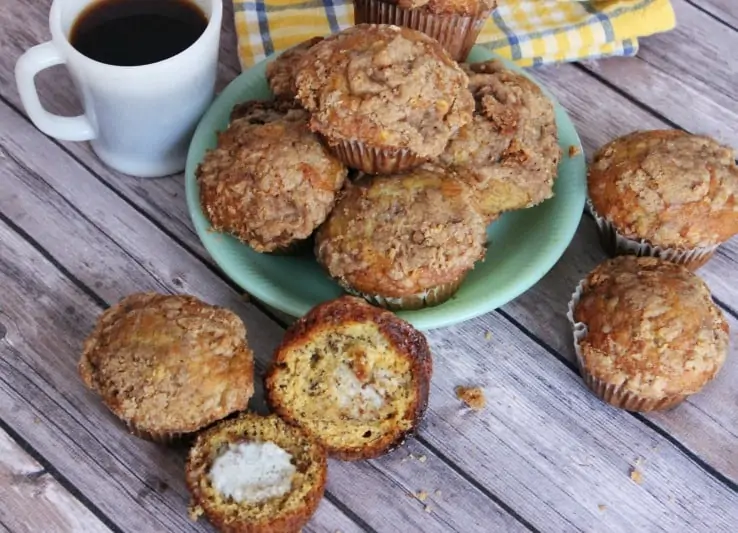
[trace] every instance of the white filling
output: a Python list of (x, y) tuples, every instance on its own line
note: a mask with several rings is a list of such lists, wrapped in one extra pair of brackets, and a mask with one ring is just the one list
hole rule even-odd
[(359, 417), (362, 411), (371, 410), (378, 410), (384, 403), (384, 399), (381, 393), (375, 388), (370, 385), (362, 383), (348, 365), (342, 364), (335, 370), (336, 390), (339, 404), (341, 408), (347, 408), (351, 411), (353, 415)]
[(225, 452), (214, 460), (209, 475), (213, 486), (219, 493), (236, 501), (254, 503), (281, 496), (290, 491), (292, 478), (297, 468), (291, 463), (292, 455), (271, 442), (231, 444)]

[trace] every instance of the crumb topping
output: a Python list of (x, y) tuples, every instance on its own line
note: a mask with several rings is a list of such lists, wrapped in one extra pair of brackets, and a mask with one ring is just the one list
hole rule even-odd
[(718, 372), (726, 357), (728, 342), (728, 325), (722, 313), (713, 302), (708, 288), (702, 280), (683, 266), (651, 258), (637, 258), (633, 256), (621, 256), (599, 265), (585, 280), (583, 293), (574, 313), (575, 320), (588, 326), (587, 335), (579, 342), (585, 367), (596, 378), (651, 399), (695, 393)]
[(318, 233), (316, 243), (316, 256), (333, 277), (344, 280), (352, 287), (361, 292), (389, 297), (401, 297), (413, 295), (438, 285), (455, 281), (472, 269), (475, 262), (484, 256), (486, 235), (484, 220), (471, 205), (469, 188), (456, 178), (423, 167), (403, 175), (366, 177), (359, 180), (348, 189)]
[[(234, 120), (219, 137), (218, 146), (207, 153), (197, 171), (202, 207), (214, 230), (231, 233), (260, 253), (288, 248), (292, 243), (308, 238), (325, 219), (334, 205), (337, 193), (343, 185), (347, 174), (347, 168), (330, 154), (308, 127), (306, 112), (290, 108), (280, 119), (273, 116), (274, 110), (252, 112), (247, 116)], [(264, 122), (255, 122), (255, 116)]]
[(421, 157), (433, 158), (439, 155), (451, 136), (472, 118), (473, 101), (466, 87), (468, 78), (437, 41), (415, 30), (388, 25), (360, 24), (327, 38), (311, 48), (300, 65), (296, 80), (297, 98), (312, 114), (311, 127), (325, 136), (330, 144), (346, 140), (359, 140), (373, 147), (392, 149), (408, 149)]
[(317, 36), (300, 43), (286, 50), (266, 66), (265, 75), (270, 87), (277, 98), (282, 98), (290, 100), (294, 99), (296, 95), (295, 78), (298, 71), (298, 67), (306, 53), (312, 46), (323, 40), (323, 37)]
[(462, 66), (469, 75), (469, 88), (474, 98), (476, 106), (472, 122), (461, 128), (457, 135), (449, 142), (438, 162), (455, 170), (472, 186), (484, 215), (491, 218), (501, 212), (533, 206), (551, 197), (561, 152), (559, 145), (553, 105), (536, 84), (524, 76), (508, 69), (498, 60)]
[(466, 405), (475, 410), (480, 410), (484, 408), (486, 404), (486, 400), (483, 391), (481, 387), (472, 387), (458, 386), (456, 389), (457, 398), (463, 401)]
[(738, 172), (734, 151), (709, 138), (674, 130), (655, 130), (651, 131), (638, 131), (612, 141), (597, 152), (590, 167), (588, 181), (589, 195), (597, 213), (611, 221), (620, 233), (629, 238), (646, 240), (652, 245), (682, 248), (704, 247), (722, 243), (738, 233)]
[(245, 409), (253, 391), (253, 355), (246, 343), (246, 330), (238, 316), (228, 310), (208, 305), (193, 297), (142, 293), (128, 296), (102, 314), (95, 329), (86, 341), (79, 368), (86, 385), (99, 393), (109, 408), (122, 419), (148, 431), (168, 432), (191, 432), (234, 411)]
[(397, 4), (402, 8), (407, 9), (414, 9), (423, 8), (432, 13), (447, 13), (461, 15), (475, 15), (480, 14), (485, 11), (492, 11), (497, 5), (497, 0), (397, 0)]

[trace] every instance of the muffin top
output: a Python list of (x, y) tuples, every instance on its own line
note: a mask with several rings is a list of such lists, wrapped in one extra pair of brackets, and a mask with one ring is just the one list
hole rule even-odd
[(329, 37), (311, 48), (300, 65), (296, 80), (297, 98), (312, 114), (311, 127), (325, 136), (329, 143), (358, 140), (369, 146), (391, 150), (407, 149), (421, 157), (431, 158), (439, 155), (452, 135), (472, 118), (473, 100), (467, 88), (467, 77), (438, 42), (415, 30), (388, 25), (359, 24)]
[(593, 270), (584, 281), (583, 292), (574, 312), (575, 321), (585, 323), (588, 334), (579, 342), (585, 368), (595, 377), (644, 397), (657, 399), (671, 396), (695, 393), (718, 372), (726, 357), (728, 342), (728, 325), (721, 312), (713, 302), (708, 288), (702, 280), (683, 266), (649, 257), (621, 256), (603, 263)]
[(637, 240), (643, 239), (656, 246), (683, 248), (703, 247), (720, 244), (738, 233), (738, 171), (733, 150), (719, 144), (712, 139), (674, 130), (636, 131), (615, 140), (600, 149), (595, 155), (589, 169), (588, 182), (589, 197), (597, 213), (612, 223), (618, 231), (626, 237)]
[(86, 340), (79, 366), (80, 375), (87, 386), (100, 394), (104, 402), (118, 417), (142, 430), (153, 432), (185, 433), (194, 431), (224, 417), (232, 412), (245, 409), (253, 392), (253, 355), (246, 342), (246, 330), (240, 318), (229, 310), (209, 305), (191, 296), (138, 293), (126, 297), (101, 315), (94, 330)]
[(349, 187), (326, 222), (317, 233), (316, 255), (331, 275), (363, 293), (388, 297), (403, 297), (417, 294), (429, 288), (459, 280), (484, 255), (486, 235), (484, 219), (471, 205), (469, 188), (453, 176), (423, 167), (406, 174), (385, 176), (363, 177)]
[(415, 9), (422, 8), (433, 13), (441, 14), (445, 13), (463, 15), (476, 15), (486, 11), (492, 11), (497, 5), (497, 0), (396, 0), (397, 5), (405, 9)]
[(507, 69), (498, 60), (461, 66), (469, 73), (469, 88), (474, 97), (476, 106), (472, 122), (464, 126), (448, 144), (438, 162), (455, 170), (471, 186), (484, 216), (492, 217), (502, 212), (536, 205), (553, 195), (553, 185), (557, 172), (560, 153), (553, 105), (537, 85), (524, 76)]
[(271, 252), (285, 249), (295, 242), (305, 239), (324, 221), (334, 204), (337, 192), (343, 185), (348, 170), (332, 156), (309, 129), (305, 112), (279, 103), (271, 104), (262, 103), (235, 111), (237, 117), (219, 137), (217, 147), (207, 153), (197, 171), (202, 206), (214, 230), (231, 233), (259, 252)]
[(282, 98), (292, 100), (296, 97), (295, 78), (299, 64), (306, 53), (312, 46), (323, 40), (323, 37), (316, 36), (300, 43), (288, 49), (266, 66), (265, 74), (270, 87), (277, 98)]

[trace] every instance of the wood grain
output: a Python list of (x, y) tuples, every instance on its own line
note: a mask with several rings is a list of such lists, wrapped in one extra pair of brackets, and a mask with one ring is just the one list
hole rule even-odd
[(8, 531), (19, 533), (35, 533), (41, 531), (52, 533), (101, 533), (110, 532), (109, 528), (72, 495), (50, 474), (4, 431), (0, 428), (0, 523), (4, 524)]
[(693, 0), (689, 3), (695, 4), (713, 15), (720, 20), (734, 28), (738, 28), (738, 3), (734, 0)]

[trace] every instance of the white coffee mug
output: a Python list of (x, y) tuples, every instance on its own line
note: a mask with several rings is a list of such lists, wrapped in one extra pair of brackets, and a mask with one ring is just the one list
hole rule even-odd
[[(213, 98), (216, 77), (222, 15), (222, 0), (191, 0), (201, 8), (208, 20), (206, 29), (196, 42), (180, 53), (160, 62), (133, 67), (109, 65), (94, 60), (78, 52), (69, 41), (72, 26), (82, 11), (95, 0), (54, 0), (50, 13), (50, 27), (52, 40), (29, 49), (18, 59), (15, 70), (16, 80), (22, 103), (34, 125), (48, 135), (62, 140), (90, 141), (94, 151), (105, 164), (125, 174), (141, 177), (157, 177), (172, 174), (184, 169), (188, 145), (196, 124)], [(42, 69), (65, 63), (83, 101), (84, 114), (76, 117), (64, 117), (50, 113), (42, 107), (34, 82), (35, 75)]]

